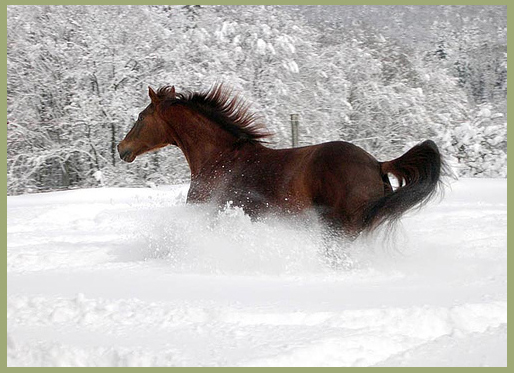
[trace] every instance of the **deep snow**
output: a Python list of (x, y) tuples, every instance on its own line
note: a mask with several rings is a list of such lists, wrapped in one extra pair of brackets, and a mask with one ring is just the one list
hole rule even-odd
[(348, 256), (338, 268), (330, 266), (322, 254), (322, 232), (314, 220), (288, 221), (272, 218), (254, 223), (238, 209), (229, 208), (220, 213), (210, 208), (184, 205), (188, 185), (154, 189), (94, 189), (8, 197), (7, 256), (8, 299), (7, 308), (7, 366), (427, 366), (507, 366), (507, 179), (464, 179), (452, 184), (441, 202), (433, 202), (420, 211), (407, 215), (393, 238), (383, 245), (381, 236), (339, 244)]

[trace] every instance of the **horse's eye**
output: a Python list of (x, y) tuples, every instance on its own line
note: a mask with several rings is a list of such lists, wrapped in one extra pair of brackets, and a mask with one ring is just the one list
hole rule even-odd
[(138, 119), (138, 121), (142, 121), (143, 119), (143, 118), (142, 114), (139, 114)]

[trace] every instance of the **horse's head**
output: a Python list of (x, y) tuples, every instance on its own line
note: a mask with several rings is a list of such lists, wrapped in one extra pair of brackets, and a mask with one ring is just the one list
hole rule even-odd
[[(171, 144), (176, 144), (170, 133), (166, 123), (159, 114), (159, 104), (163, 99), (149, 87), (149, 94), (151, 102), (139, 115), (137, 120), (130, 131), (118, 145), (118, 151), (121, 159), (127, 162), (132, 162), (139, 155), (165, 146)], [(172, 86), (167, 93), (167, 97), (175, 96), (175, 90)]]

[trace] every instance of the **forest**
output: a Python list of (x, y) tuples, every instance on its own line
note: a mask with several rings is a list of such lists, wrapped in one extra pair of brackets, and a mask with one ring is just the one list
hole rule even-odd
[(139, 112), (149, 104), (148, 87), (174, 85), (178, 91), (203, 91), (222, 81), (247, 101), (274, 135), (268, 145), (276, 148), (291, 147), (290, 114), (298, 114), (300, 119), (300, 146), (335, 140), (349, 141), (363, 148), (380, 160), (393, 159), (421, 140), (431, 139), (436, 142), (456, 175), (464, 177), (507, 177), (507, 6), (38, 6), (7, 6), (7, 194), (12, 195), (45, 191), (103, 186), (151, 186), (187, 182), (189, 178), (187, 163), (177, 147), (168, 147), (142, 157), (132, 164), (125, 164), (118, 156), (116, 146), (132, 126)]

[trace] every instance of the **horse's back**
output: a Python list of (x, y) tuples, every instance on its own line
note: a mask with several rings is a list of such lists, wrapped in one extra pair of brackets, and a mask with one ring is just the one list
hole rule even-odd
[(267, 172), (278, 167), (284, 181), (291, 182), (286, 189), (292, 188), (298, 190), (304, 198), (308, 198), (315, 204), (323, 204), (332, 205), (336, 202), (343, 203), (343, 199), (351, 198), (355, 195), (364, 195), (368, 198), (374, 197), (383, 191), (383, 183), (380, 170), (380, 162), (360, 147), (344, 141), (334, 141), (315, 145), (297, 148), (271, 151), (270, 156), (265, 163)]
[(322, 161), (329, 161), (330, 159), (337, 160), (342, 158), (348, 160), (347, 164), (354, 163), (358, 163), (365, 166), (371, 165), (375, 166), (379, 163), (375, 158), (363, 149), (351, 143), (343, 141), (332, 141), (313, 146), (316, 157)]
[(371, 155), (361, 148), (353, 144), (342, 141), (334, 141), (315, 146), (312, 158), (312, 170), (319, 178), (332, 176), (340, 180), (344, 180), (353, 184), (356, 180), (375, 179), (380, 176), (380, 163)]

